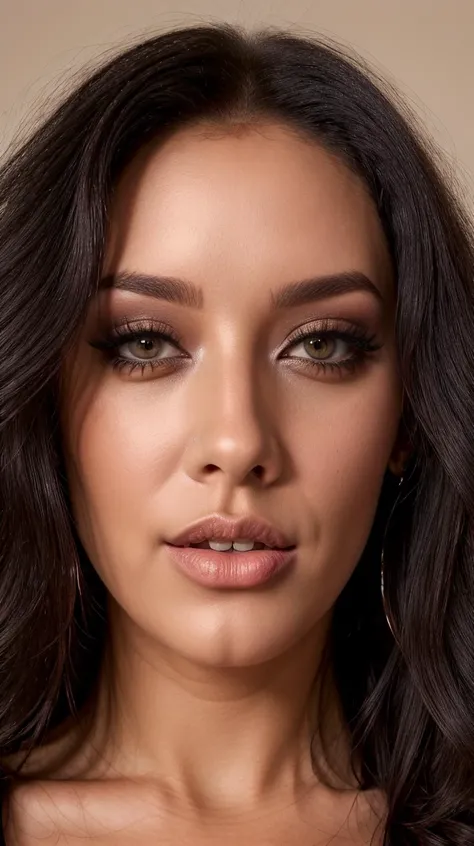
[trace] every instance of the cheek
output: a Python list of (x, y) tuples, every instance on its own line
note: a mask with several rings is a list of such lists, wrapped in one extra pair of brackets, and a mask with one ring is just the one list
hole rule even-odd
[(161, 397), (159, 401), (150, 402), (150, 387), (138, 388), (135, 397), (129, 387), (122, 392), (115, 386), (102, 390), (95, 399), (90, 398), (74, 409), (73, 419), (69, 421), (66, 464), (71, 498), (81, 540), (90, 558), (99, 570), (109, 562), (117, 560), (127, 560), (131, 567), (140, 556), (140, 548), (156, 542), (156, 531), (160, 523), (160, 491), (175, 471), (185, 437), (180, 428), (180, 421), (184, 424), (187, 415), (168, 397)]
[(299, 413), (294, 415), (293, 438), (293, 455), (300, 481), (296, 501), (306, 513), (313, 513), (314, 518), (309, 528), (308, 542), (317, 543), (324, 558), (355, 564), (366, 542), (374, 518), (383, 479), (396, 438), (399, 424), (401, 407), (401, 392), (394, 369), (381, 367), (369, 378), (344, 385), (326, 387), (319, 394), (318, 399), (303, 407), (299, 403)]

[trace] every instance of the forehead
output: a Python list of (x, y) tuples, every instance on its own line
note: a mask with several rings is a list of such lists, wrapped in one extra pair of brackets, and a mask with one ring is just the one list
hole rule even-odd
[(363, 182), (334, 154), (283, 126), (268, 124), (239, 131), (196, 127), (179, 131), (159, 146), (143, 148), (123, 173), (116, 187), (111, 209), (106, 267), (110, 272), (123, 269), (192, 277), (202, 285), (255, 282), (260, 286), (291, 278), (358, 270), (373, 278), (385, 278), (390, 264), (385, 240), (376, 209)]

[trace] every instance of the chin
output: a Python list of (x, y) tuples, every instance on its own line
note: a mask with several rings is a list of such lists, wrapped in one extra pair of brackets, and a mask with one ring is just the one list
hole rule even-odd
[(272, 661), (283, 655), (300, 640), (305, 639), (305, 632), (290, 631), (281, 626), (281, 621), (276, 616), (272, 626), (267, 619), (265, 628), (256, 616), (250, 623), (248, 619), (236, 620), (236, 614), (233, 618), (213, 624), (208, 618), (207, 624), (192, 625), (192, 621), (188, 620), (187, 626), (179, 631), (167, 631), (166, 646), (168, 651), (192, 663), (210, 668), (240, 668), (251, 667)]

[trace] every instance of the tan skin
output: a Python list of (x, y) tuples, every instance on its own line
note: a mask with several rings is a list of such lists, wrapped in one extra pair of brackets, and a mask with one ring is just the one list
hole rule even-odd
[[(209, 843), (252, 846), (368, 843), (383, 812), (383, 796), (359, 796), (348, 766), (348, 749), (334, 688), (328, 688), (330, 729), (341, 777), (339, 787), (328, 788), (314, 774), (309, 755), (309, 731), (319, 723), (312, 689), (335, 601), (353, 571), (370, 532), (386, 467), (399, 474), (406, 457), (399, 430), (402, 399), (394, 336), (395, 293), (388, 252), (376, 211), (361, 181), (333, 155), (284, 127), (270, 123), (236, 131), (193, 126), (176, 134), (158, 148), (143, 150), (122, 175), (114, 197), (104, 276), (124, 271), (183, 278), (201, 289), (202, 308), (116, 288), (102, 289), (63, 368), (62, 423), (72, 501), (82, 542), (110, 594), (110, 642), (97, 705), (87, 736), (73, 752), (74, 731), (33, 758), (49, 777), (18, 787), (11, 797), (7, 843), (82, 844), (85, 836), (95, 844)], [(198, 518), (213, 513), (262, 515), (297, 541), (297, 564), (285, 578), (258, 589), (220, 590), (194, 585), (172, 565), (164, 541)], [(179, 334), (180, 345), (157, 339), (145, 350), (142, 341), (117, 342), (120, 354), (133, 363), (169, 359), (163, 367), (114, 370), (106, 353), (89, 345), (126, 319), (132, 326), (161, 322)], [(377, 291), (350, 289), (343, 280), (338, 294), (275, 310), (270, 293), (298, 280), (356, 271), (365, 275)], [(326, 318), (337, 331), (359, 326), (377, 347), (351, 371), (320, 366), (349, 359), (356, 350), (347, 340), (327, 337), (318, 347), (292, 338), (299, 327), (316, 337)]]

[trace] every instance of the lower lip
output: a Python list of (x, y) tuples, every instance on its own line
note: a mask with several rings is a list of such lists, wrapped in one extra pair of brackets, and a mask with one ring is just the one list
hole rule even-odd
[(296, 557), (296, 549), (278, 550), (253, 550), (246, 552), (220, 552), (209, 549), (190, 547), (180, 547), (166, 544), (172, 560), (183, 573), (196, 583), (207, 587), (224, 588), (248, 588), (260, 585), (268, 581), (290, 565)]

